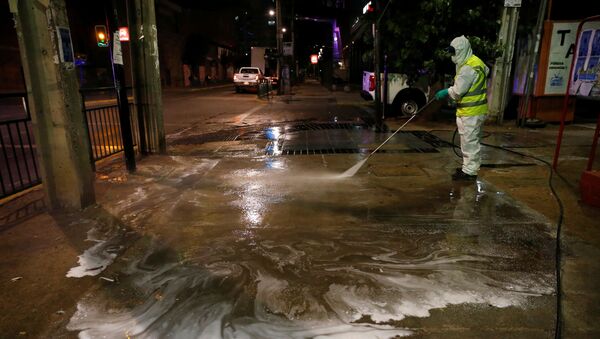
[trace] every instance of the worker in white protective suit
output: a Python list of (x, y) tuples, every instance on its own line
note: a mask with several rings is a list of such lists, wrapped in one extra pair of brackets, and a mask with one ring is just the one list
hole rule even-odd
[(447, 51), (452, 55), (451, 59), (456, 64), (456, 73), (453, 86), (439, 91), (435, 94), (435, 99), (442, 100), (448, 97), (456, 102), (456, 120), (458, 131), (460, 135), (460, 142), (463, 159), (462, 168), (458, 168), (452, 176), (452, 180), (476, 180), (481, 163), (481, 150), (480, 143), (482, 127), (488, 111), (487, 104), (487, 89), (486, 82), (489, 69), (482, 60), (473, 54), (469, 41), (464, 35), (453, 39)]

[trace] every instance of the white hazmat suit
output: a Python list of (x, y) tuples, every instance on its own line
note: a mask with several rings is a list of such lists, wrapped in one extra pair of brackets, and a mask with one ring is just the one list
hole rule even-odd
[[(463, 162), (462, 171), (466, 174), (472, 176), (477, 176), (481, 163), (481, 154), (480, 139), (482, 130), (482, 126), (486, 118), (486, 114), (480, 114), (471, 116), (467, 115), (461, 115), (458, 110), (456, 120), (460, 141), (461, 149), (463, 156)], [(481, 75), (476, 69), (465, 63), (474, 55), (467, 37), (461, 36), (453, 39), (450, 45), (454, 48), (455, 54), (451, 57), (456, 66), (456, 75), (453, 86), (448, 88), (448, 94), (451, 99), (458, 102), (472, 87)], [(482, 63), (484, 75), (486, 78), (489, 73), (489, 68)]]

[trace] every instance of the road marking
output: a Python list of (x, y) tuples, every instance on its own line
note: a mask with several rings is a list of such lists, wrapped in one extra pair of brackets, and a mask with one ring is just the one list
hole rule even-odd
[[(173, 132), (166, 135), (166, 139), (172, 139), (181, 135), (182, 135), (190, 130), (197, 127), (194, 123), (193, 125), (182, 129), (178, 131)], [(178, 124), (164, 124), (167, 125), (180, 125)]]
[(234, 120), (235, 123), (240, 123), (249, 116), (259, 110), (263, 106), (258, 106), (251, 109), (246, 112), (235, 117)]

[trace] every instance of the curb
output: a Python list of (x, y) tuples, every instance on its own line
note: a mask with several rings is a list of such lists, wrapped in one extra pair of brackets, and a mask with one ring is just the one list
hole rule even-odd
[(233, 87), (233, 83), (229, 84), (227, 84), (212, 86), (192, 88), (190, 88), (190, 92), (204, 91), (206, 90), (224, 88), (229, 87)]

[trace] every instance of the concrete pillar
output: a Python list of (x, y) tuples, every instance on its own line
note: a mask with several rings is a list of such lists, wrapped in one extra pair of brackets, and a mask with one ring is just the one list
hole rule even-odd
[[(277, 57), (276, 72), (278, 80), (281, 84), (282, 76), (281, 75), (282, 65), (282, 45), (283, 33), (281, 32), (282, 26), (282, 7), (281, 0), (276, 0), (276, 33), (277, 53)], [(277, 94), (279, 95), (283, 94), (282, 87), (280, 84), (277, 88)]]
[(147, 131), (146, 135), (148, 151), (153, 152), (166, 153), (166, 146), (162, 98), (162, 90), (160, 80), (160, 69), (157, 31), (154, 0), (128, 0), (129, 22), (131, 39), (132, 59), (134, 63), (134, 76), (136, 101), (139, 108), (144, 108), (137, 113), (144, 118)]
[(184, 64), (183, 67), (184, 83), (184, 87), (191, 87), (191, 79), (190, 81), (191, 75), (191, 69), (190, 65)]
[(48, 204), (51, 208), (73, 210), (83, 208), (95, 202), (94, 185), (94, 176), (91, 164), (88, 131), (81, 108), (81, 98), (78, 91), (79, 87), (70, 36), (65, 0), (9, 0), (10, 8), (14, 16), (29, 100), (38, 157), (41, 165), (42, 178)]
[(492, 71), (492, 81), (489, 99), (489, 111), (490, 119), (494, 120), (500, 125), (503, 121), (503, 115), (512, 91), (510, 80), (511, 69), (514, 51), (514, 46), (518, 24), (519, 12), (519, 7), (504, 7), (502, 15), (501, 24), (498, 40), (499, 45), (503, 48), (501, 56), (497, 58)]
[(202, 86), (206, 85), (206, 68), (204, 65), (200, 65), (199, 68), (199, 77), (200, 83)]

